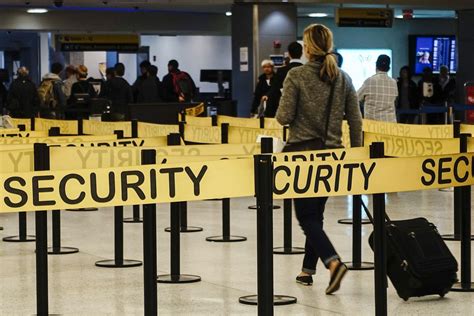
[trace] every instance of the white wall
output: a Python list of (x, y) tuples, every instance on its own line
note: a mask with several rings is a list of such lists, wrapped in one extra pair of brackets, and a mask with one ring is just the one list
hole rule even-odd
[(118, 59), (118, 61), (124, 64), (125, 66), (125, 74), (123, 78), (127, 80), (131, 86), (134, 83), (137, 78), (137, 54), (130, 54), (120, 53)]
[(100, 79), (101, 75), (99, 71), (99, 64), (101, 63), (105, 63), (106, 61), (106, 52), (84, 52), (84, 64), (88, 69), (88, 76), (93, 78)]
[[(176, 59), (180, 64), (180, 69), (189, 73), (195, 81), (201, 92), (217, 92), (217, 84), (211, 83), (204, 83), (199, 81), (201, 69), (231, 69), (232, 65), (231, 44), (231, 36), (141, 36), (141, 46), (150, 46), (150, 61), (159, 68), (158, 76), (161, 78), (167, 74), (167, 64), (169, 60)], [(156, 62), (153, 60), (156, 56)]]

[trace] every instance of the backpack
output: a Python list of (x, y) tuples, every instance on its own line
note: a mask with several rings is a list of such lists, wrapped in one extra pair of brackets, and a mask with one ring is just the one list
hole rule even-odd
[(57, 107), (58, 102), (54, 92), (55, 80), (50, 79), (46, 79), (44, 80), (43, 80), (38, 88), (38, 94), (40, 101), (40, 107), (44, 109), (53, 109)]
[(185, 99), (185, 101), (191, 101), (194, 95), (194, 89), (192, 81), (189, 75), (185, 72), (180, 72), (172, 73), (173, 84), (175, 93)]

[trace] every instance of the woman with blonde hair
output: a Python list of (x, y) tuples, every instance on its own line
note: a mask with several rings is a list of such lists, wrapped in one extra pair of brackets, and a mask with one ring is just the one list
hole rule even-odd
[[(337, 63), (333, 50), (333, 34), (325, 25), (314, 24), (307, 27), (304, 32), (304, 52), (309, 62), (303, 66), (291, 69), (284, 83), (281, 101), (276, 116), (279, 123), (283, 125), (289, 125), (289, 139), (284, 151), (299, 151), (342, 148), (342, 122), (344, 118), (348, 120), (352, 148), (362, 146), (362, 118), (358, 104), (357, 95), (350, 78), (347, 74), (338, 68)], [(323, 229), (323, 215), (328, 197), (294, 199), (296, 216), (306, 236), (305, 253), (302, 270), (295, 280), (299, 283), (305, 285), (312, 285), (318, 259), (321, 259), (325, 266), (330, 272), (330, 281), (325, 294), (331, 294), (337, 291), (348, 268), (341, 261), (334, 247)]]

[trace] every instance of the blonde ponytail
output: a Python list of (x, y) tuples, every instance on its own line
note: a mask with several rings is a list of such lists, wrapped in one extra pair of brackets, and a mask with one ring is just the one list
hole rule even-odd
[(312, 24), (305, 29), (303, 36), (305, 47), (305, 52), (308, 56), (309, 60), (314, 61), (320, 61), (322, 64), (320, 72), (320, 78), (325, 82), (332, 82), (337, 78), (339, 71), (336, 58), (333, 54), (333, 35), (330, 29), (323, 25), (319, 24)]

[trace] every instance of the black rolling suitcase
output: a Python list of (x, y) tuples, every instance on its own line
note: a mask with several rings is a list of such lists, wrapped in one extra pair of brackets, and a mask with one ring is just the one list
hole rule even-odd
[[(425, 218), (417, 218), (406, 220), (392, 221), (387, 217), (386, 227), (387, 237), (387, 273), (399, 296), (406, 301), (411, 297), (419, 297), (427, 295), (439, 295), (442, 297), (449, 292), (452, 286), (457, 280), (457, 274), (458, 266), (457, 262), (438, 232), (435, 225), (431, 223)], [(369, 244), (373, 250), (373, 232), (369, 238)], [(372, 220), (370, 213), (364, 205), (368, 217)]]

